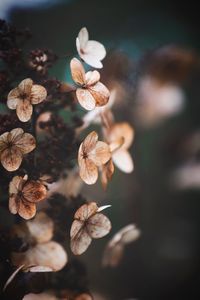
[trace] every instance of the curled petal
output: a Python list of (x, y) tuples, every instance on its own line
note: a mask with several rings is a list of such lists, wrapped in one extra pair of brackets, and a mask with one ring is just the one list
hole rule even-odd
[(36, 207), (35, 203), (32, 203), (27, 201), (23, 201), (23, 199), (20, 199), (19, 203), (18, 201), (18, 213), (20, 216), (26, 220), (28, 220), (34, 217), (36, 213)]
[(120, 149), (113, 153), (112, 158), (115, 165), (122, 171), (126, 173), (131, 173), (133, 171), (134, 167), (132, 158), (128, 151), (124, 149)]
[(97, 239), (103, 237), (109, 233), (111, 229), (111, 223), (109, 219), (104, 215), (100, 213), (97, 213), (89, 219), (89, 221), (87, 225), (87, 231), (91, 238)]
[(82, 64), (78, 59), (74, 58), (73, 58), (70, 63), (71, 73), (72, 74), (72, 78), (77, 84), (82, 85), (85, 83), (85, 71)]
[(97, 167), (92, 160), (88, 159), (81, 159), (80, 161), (79, 159), (79, 164), (80, 170), (79, 172), (80, 176), (85, 183), (90, 185), (95, 183), (97, 181), (98, 177), (98, 171)]
[(47, 97), (47, 93), (46, 89), (42, 86), (40, 85), (36, 85), (36, 84), (32, 86), (31, 91), (31, 103), (33, 104), (37, 104), (42, 102)]
[(114, 165), (112, 159), (110, 159), (106, 164), (102, 165), (101, 178), (102, 185), (105, 190), (106, 188), (108, 183), (111, 179), (114, 172)]
[(33, 108), (29, 100), (26, 99), (24, 100), (19, 101), (18, 106), (17, 104), (16, 112), (18, 117), (20, 121), (25, 122), (29, 121), (31, 118), (33, 110)]
[[(72, 252), (76, 255), (80, 255), (86, 251), (90, 244), (92, 240), (90, 236), (89, 236), (87, 232), (82, 226), (82, 223), (80, 228), (80, 221), (74, 220), (73, 224), (72, 222), (71, 232), (71, 236), (72, 236), (70, 245), (71, 249)], [(77, 232), (76, 233), (76, 234), (73, 233)]]
[(96, 166), (101, 166), (109, 161), (111, 157), (111, 154), (109, 146), (105, 143), (101, 141), (98, 141), (96, 144), (95, 148), (90, 152), (88, 157), (94, 162)]
[(90, 71), (86, 73), (86, 82), (87, 86), (93, 85), (97, 83), (100, 79), (100, 74), (99, 72), (95, 70), (96, 71)]
[(27, 98), (30, 94), (33, 83), (33, 82), (30, 78), (26, 78), (28, 79), (25, 79), (20, 83), (18, 87), (20, 91), (20, 95), (27, 96)]
[(13, 110), (14, 108), (15, 110), (20, 100), (20, 92), (19, 88), (14, 88), (16, 89), (11, 90), (8, 95), (7, 100), (7, 104), (8, 108)]
[(107, 87), (100, 82), (95, 83), (97, 84), (88, 87), (88, 91), (89, 90), (91, 94), (94, 98), (96, 102), (96, 106), (103, 106), (107, 104), (110, 96), (110, 94), (109, 90), (106, 88)]
[(23, 154), (26, 154), (30, 152), (34, 149), (35, 149), (36, 145), (36, 141), (34, 137), (30, 134), (28, 133), (24, 133), (21, 137), (16, 143), (15, 145), (21, 150)]
[(18, 169), (21, 164), (22, 160), (22, 154), (20, 150), (17, 147), (13, 146), (13, 147), (5, 149), (5, 150), (1, 152), (1, 162), (4, 168), (8, 171), (14, 171)]
[(87, 110), (89, 110), (89, 111), (94, 109), (96, 104), (96, 102), (94, 98), (90, 92), (86, 89), (78, 88), (76, 91), (76, 95), (79, 102), (81, 106)]
[(86, 27), (83, 27), (80, 31), (78, 35), (77, 39), (79, 43), (80, 47), (77, 47), (78, 52), (80, 52), (80, 49), (84, 49), (86, 47), (89, 37), (88, 31)]
[(74, 216), (74, 218), (81, 221), (85, 221), (93, 215), (98, 211), (98, 208), (95, 202), (92, 202), (85, 204), (80, 207), (76, 212)]
[(125, 139), (124, 140), (124, 144), (123, 142), (122, 148), (127, 149), (130, 147), (133, 141), (134, 137), (134, 131), (132, 127), (127, 123), (125, 122), (121, 122), (123, 123), (118, 123), (114, 124), (112, 128), (111, 129), (109, 136), (110, 142), (115, 142), (121, 138)]

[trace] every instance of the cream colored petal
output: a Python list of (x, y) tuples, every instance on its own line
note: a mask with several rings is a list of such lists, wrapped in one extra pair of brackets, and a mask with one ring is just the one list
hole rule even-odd
[(6, 282), (3, 288), (3, 291), (5, 291), (7, 287), (13, 280), (23, 267), (23, 265), (22, 265), (18, 267), (11, 275)]
[(32, 104), (36, 104), (40, 103), (45, 100), (47, 96), (47, 92), (45, 88), (43, 86), (34, 84), (31, 89), (31, 93), (30, 100)]
[(92, 240), (90, 236), (89, 236), (87, 232), (82, 225), (80, 221), (74, 220), (72, 224), (71, 230), (70, 233), (71, 238), (70, 247), (72, 252), (76, 255), (80, 255), (86, 251), (90, 244)]
[(18, 204), (17, 199), (19, 198), (15, 195), (13, 195), (9, 197), (9, 209), (12, 214), (17, 214), (18, 210)]
[(88, 89), (86, 89), (78, 88), (76, 91), (76, 95), (79, 102), (81, 106), (87, 110), (89, 110), (89, 111), (94, 109), (96, 104), (96, 102), (94, 98)]
[(95, 131), (91, 131), (93, 132), (90, 132), (84, 140), (82, 144), (82, 150), (84, 153), (88, 153), (93, 150), (96, 146), (98, 139), (98, 135)]
[(94, 202), (89, 202), (91, 203), (87, 203), (81, 206), (76, 212), (74, 216), (74, 218), (80, 220), (84, 222), (85, 221), (97, 212), (98, 208), (97, 204)]
[(22, 81), (21, 82), (18, 86), (19, 89), (21, 94), (24, 94), (28, 96), (30, 95), (31, 90), (33, 83), (33, 82), (30, 78), (26, 78), (28, 79), (25, 79)]
[(84, 50), (85, 53), (88, 54), (86, 53), (90, 54), (98, 60), (100, 60), (104, 59), (106, 55), (106, 51), (104, 46), (100, 42), (92, 40), (88, 41), (86, 46)]
[(21, 100), (18, 104), (16, 110), (17, 115), (20, 121), (22, 122), (26, 122), (30, 120), (32, 115), (33, 109), (32, 105), (29, 100)]
[(51, 272), (54, 270), (49, 267), (43, 266), (30, 266), (32, 267), (28, 267), (27, 270), (28, 271), (34, 273), (40, 273), (47, 272)]
[(132, 158), (130, 154), (127, 150), (123, 149), (120, 149), (113, 153), (112, 158), (115, 165), (122, 171), (126, 173), (131, 173), (133, 171), (134, 167)]
[(23, 218), (26, 220), (28, 220), (34, 217), (36, 213), (36, 207), (35, 203), (30, 202), (26, 201), (25, 201), (21, 198), (20, 200), (19, 198), (18, 207), (18, 214)]
[(39, 202), (45, 199), (47, 194), (47, 190), (45, 186), (42, 184), (38, 182), (34, 181), (28, 181), (26, 182), (23, 188), (23, 196), (27, 201), (32, 202), (34, 203)]
[(44, 266), (48, 267), (55, 271), (59, 271), (60, 270), (66, 265), (68, 258), (67, 259), (67, 254), (63, 247), (58, 243), (53, 241), (51, 241), (46, 243), (38, 244), (34, 247), (30, 248), (29, 250), (24, 253), (13, 253), (12, 256), (12, 261), (14, 265), (19, 265), (23, 264), (29, 266), (29, 265)]
[(77, 37), (79, 41), (80, 45), (80, 48), (84, 49), (86, 47), (89, 37), (88, 31), (86, 27), (83, 27), (79, 32), (78, 37)]
[(103, 237), (109, 233), (111, 229), (111, 223), (109, 219), (104, 215), (102, 213), (98, 213), (90, 217), (90, 218), (87, 224), (87, 231), (91, 238), (97, 239)]
[(78, 59), (74, 58), (73, 58), (70, 63), (71, 72), (72, 78), (77, 84), (82, 85), (85, 83), (85, 71), (82, 64)]
[(22, 160), (22, 154), (20, 150), (17, 147), (13, 146), (13, 147), (5, 149), (5, 150), (1, 152), (1, 162), (3, 166), (6, 170), (11, 172), (16, 170), (20, 167)]
[(134, 131), (132, 127), (126, 122), (121, 122), (123, 123), (118, 123), (114, 124), (111, 130), (110, 131), (109, 138), (110, 142), (115, 142), (121, 138), (125, 139), (124, 140), (124, 144), (123, 142), (122, 148), (127, 149), (130, 147), (133, 141), (134, 137)]
[(14, 129), (10, 131), (9, 137), (8, 138), (10, 142), (11, 140), (14, 145), (21, 137), (22, 137), (24, 132), (22, 128), (14, 128)]
[(20, 92), (18, 88), (14, 88), (16, 89), (11, 90), (8, 95), (7, 100), (7, 104), (8, 108), (14, 110), (12, 109), (16, 109), (18, 102), (19, 104), (20, 98)]
[(95, 100), (96, 102), (96, 106), (103, 106), (107, 104), (110, 96), (110, 92), (109, 91), (106, 87), (105, 85), (104, 85), (100, 82), (99, 82), (92, 86), (89, 86), (88, 89), (91, 94)]
[(90, 71), (86, 73), (86, 82), (87, 86), (93, 85), (97, 83), (100, 79), (100, 74), (99, 72), (95, 70), (96, 71)]
[(79, 173), (81, 178), (85, 183), (89, 185), (93, 184), (97, 181), (98, 177), (98, 171), (97, 167), (92, 160), (88, 159), (81, 159), (83, 160), (79, 160), (79, 169), (80, 167)]
[(141, 231), (133, 224), (129, 224), (131, 225), (128, 225), (121, 229), (121, 230), (117, 233), (121, 235), (121, 243), (125, 244), (129, 244), (129, 243), (133, 242), (138, 239), (141, 233)]
[(100, 69), (103, 68), (103, 65), (101, 61), (92, 53), (93, 54), (89, 53), (81, 53), (79, 54), (82, 60), (86, 62), (84, 63), (86, 63), (94, 68)]
[(111, 154), (109, 146), (105, 143), (101, 141), (98, 141), (94, 149), (89, 153), (88, 158), (94, 162), (96, 166), (101, 166), (109, 161), (111, 157)]
[(9, 184), (9, 192), (10, 196), (12, 194), (17, 194), (20, 188), (20, 185), (23, 180), (24, 179), (20, 176), (14, 176)]
[(0, 153), (7, 148), (8, 138), (10, 134), (8, 133), (10, 132), (6, 132), (1, 135), (0, 136)]
[(36, 145), (36, 141), (34, 137), (31, 134), (27, 133), (23, 133), (23, 134), (19, 140), (17, 141), (15, 145), (21, 150), (23, 154), (26, 154), (30, 152), (35, 149)]
[(45, 212), (39, 211), (41, 212), (38, 212), (33, 220), (29, 220), (26, 224), (27, 225), (32, 237), (36, 239), (37, 243), (43, 243), (47, 242), (51, 240), (53, 236), (54, 224), (51, 218), (49, 218)]

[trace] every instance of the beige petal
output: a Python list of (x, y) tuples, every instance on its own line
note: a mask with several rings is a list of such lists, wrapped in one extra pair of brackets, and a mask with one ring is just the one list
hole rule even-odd
[(20, 150), (16, 147), (14, 146), (9, 148), (8, 148), (1, 152), (1, 162), (3, 166), (6, 170), (11, 172), (16, 170), (20, 167), (22, 160), (22, 154)]
[(98, 134), (94, 131), (92, 131), (92, 132), (88, 134), (86, 138), (84, 140), (82, 144), (82, 150), (84, 153), (88, 153), (94, 149), (97, 143), (98, 139)]
[(94, 98), (91, 93), (90, 93), (88, 89), (78, 88), (76, 91), (76, 95), (79, 102), (81, 106), (87, 110), (89, 110), (89, 111), (94, 109), (96, 104), (96, 102)]
[(79, 54), (82, 60), (86, 62), (86, 63), (94, 68), (98, 68), (99, 69), (103, 68), (103, 65), (99, 59), (92, 53), (93, 54), (89, 53), (84, 53), (86, 52), (82, 53)]
[(109, 90), (106, 88), (107, 87), (100, 82), (95, 83), (97, 84), (88, 87), (88, 89), (95, 100), (96, 102), (96, 106), (103, 106), (107, 104), (110, 96), (110, 94)]
[(97, 167), (92, 160), (88, 159), (81, 159), (83, 160), (79, 160), (79, 165), (80, 171), (79, 169), (79, 174), (81, 178), (85, 183), (89, 185), (93, 184), (97, 181), (98, 177), (98, 171)]
[(9, 132), (6, 132), (1, 135), (0, 136), (0, 152), (4, 150), (6, 150), (4, 149), (8, 147), (7, 146), (8, 140)]
[(25, 79), (18, 85), (19, 91), (20, 89), (20, 94), (24, 95), (28, 97), (30, 94), (33, 83), (33, 81), (29, 78)]
[(21, 150), (23, 154), (26, 154), (30, 152), (34, 149), (35, 149), (36, 145), (36, 141), (34, 137), (30, 134), (28, 133), (24, 133), (21, 137), (16, 143), (15, 145)]
[(108, 183), (111, 179), (114, 172), (114, 165), (112, 159), (110, 159), (106, 164), (102, 165), (101, 176), (101, 180), (103, 188), (106, 189)]
[(85, 204), (80, 207), (76, 212), (74, 216), (75, 219), (80, 220), (84, 222), (85, 221), (97, 212), (98, 208), (97, 204), (95, 202), (91, 202), (86, 204)]
[(134, 137), (134, 131), (132, 127), (126, 122), (121, 122), (123, 123), (118, 123), (114, 124), (110, 132), (109, 137), (110, 142), (115, 142), (121, 138), (125, 139), (124, 140), (124, 144), (123, 142), (122, 148), (127, 149), (130, 147), (133, 141)]
[(13, 264), (18, 266), (19, 264), (20, 266), (23, 261), (23, 264), (29, 266), (29, 265), (44, 266), (48, 267), (55, 271), (59, 271), (60, 270), (66, 265), (68, 258), (67, 259), (67, 254), (63, 247), (58, 243), (53, 241), (51, 241), (46, 243), (38, 244), (34, 247), (30, 248), (29, 250), (24, 253), (13, 253), (12, 256), (12, 260)]
[(23, 181), (23, 178), (20, 176), (15, 176), (11, 179), (13, 180), (9, 183), (9, 192), (10, 196), (12, 194), (17, 194), (19, 190), (22, 187), (20, 186), (22, 181)]
[(30, 100), (32, 104), (36, 104), (40, 103), (45, 100), (47, 96), (47, 92), (45, 88), (43, 86), (34, 84), (31, 89), (31, 93)]
[(131, 225), (128, 225), (121, 229), (118, 233), (120, 236), (121, 234), (121, 243), (126, 244), (128, 244), (138, 239), (141, 233), (141, 231), (133, 224), (129, 224)]
[(21, 300), (58, 300), (58, 298), (56, 296), (45, 293), (36, 294), (30, 293), (26, 295), (25, 295), (23, 299)]
[(75, 255), (80, 255), (86, 251), (90, 244), (92, 240), (90, 236), (89, 236), (87, 232), (84, 228), (81, 221), (74, 220), (72, 224), (71, 230), (70, 232), (71, 240), (70, 244), (71, 250)]
[(15, 110), (20, 100), (20, 92), (19, 88), (14, 88), (16, 89), (11, 90), (8, 95), (7, 100), (7, 104), (8, 108), (13, 110), (14, 108)]
[(78, 59), (74, 58), (73, 58), (70, 63), (71, 73), (72, 74), (72, 78), (77, 84), (81, 85), (85, 84), (85, 71), (82, 64), (81, 63)]
[(5, 291), (7, 287), (13, 280), (23, 267), (23, 265), (22, 265), (18, 267), (11, 275), (6, 282), (3, 288), (3, 291)]
[(45, 199), (47, 194), (47, 190), (45, 186), (42, 184), (36, 181), (28, 181), (26, 182), (23, 188), (23, 196), (27, 201), (35, 203), (41, 201)]
[(54, 224), (51, 218), (48, 217), (47, 214), (41, 211), (39, 212), (38, 212), (34, 219), (27, 222), (26, 221), (26, 225), (27, 225), (32, 237), (36, 239), (37, 243), (43, 243), (47, 242), (51, 240), (53, 236)]
[(88, 158), (92, 160), (95, 164), (97, 166), (101, 166), (109, 161), (111, 157), (111, 154), (109, 146), (105, 143), (101, 141), (98, 141), (94, 149), (89, 153)]
[(31, 101), (24, 99), (26, 100), (21, 100), (18, 104), (16, 110), (17, 115), (20, 121), (25, 122), (29, 121), (31, 118), (33, 110), (33, 108), (30, 102)]
[(134, 167), (132, 158), (128, 151), (123, 149), (120, 149), (113, 153), (112, 158), (115, 165), (122, 171), (126, 173), (131, 173), (133, 171)]
[(21, 139), (22, 136), (24, 132), (22, 128), (13, 128), (15, 129), (11, 130), (8, 138), (10, 142), (12, 142), (14, 144), (20, 139)]
[[(100, 42), (92, 40), (88, 41), (86, 46), (84, 50), (85, 53), (92, 54), (94, 58), (98, 59), (96, 60), (101, 60), (105, 58), (106, 54), (106, 51), (104, 46)], [(87, 61), (84, 62), (88, 63)], [(94, 65), (93, 67), (95, 67)]]
[(93, 85), (97, 83), (100, 79), (100, 74), (99, 72), (95, 70), (96, 71), (90, 71), (86, 73), (86, 82), (87, 86)]
[(87, 231), (91, 238), (97, 239), (103, 237), (109, 233), (111, 229), (111, 223), (109, 219), (104, 215), (100, 213), (98, 213), (91, 217), (90, 218), (87, 224)]
[(20, 198), (18, 204), (18, 213), (20, 216), (26, 220), (28, 220), (34, 217), (36, 213), (36, 207), (35, 203), (30, 202), (22, 200), (24, 199), (22, 198)]

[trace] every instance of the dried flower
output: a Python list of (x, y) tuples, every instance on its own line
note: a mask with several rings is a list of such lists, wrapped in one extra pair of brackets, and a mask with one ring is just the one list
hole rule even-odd
[(90, 202), (90, 203), (82, 205), (76, 212), (74, 216), (74, 220), (72, 224), (70, 232), (71, 242), (70, 246), (72, 251), (75, 255), (79, 255), (85, 252), (89, 246), (92, 240), (92, 238), (97, 239), (103, 237), (109, 233), (111, 229), (111, 223), (109, 219), (104, 215), (100, 212), (109, 206), (98, 207), (95, 202)]
[(10, 109), (15, 110), (20, 121), (25, 122), (29, 121), (32, 115), (33, 109), (33, 105), (37, 104), (45, 100), (45, 99), (47, 95), (46, 89), (42, 86), (41, 85), (33, 84), (32, 80), (28, 78), (29, 79), (24, 79), (17, 87), (10, 91), (8, 95), (7, 101), (7, 105)]
[(0, 137), (0, 156), (1, 162), (4, 168), (9, 171), (14, 171), (18, 169), (22, 162), (22, 161), (24, 154), (26, 154), (30, 152), (36, 147), (36, 143), (35, 139), (32, 135), (28, 133), (24, 133), (23, 129), (19, 128), (16, 128), (8, 132), (3, 133)]
[(100, 167), (108, 162), (111, 157), (111, 153), (108, 145), (102, 141), (98, 141), (98, 134), (94, 131), (89, 134), (81, 144), (79, 148), (78, 159), (78, 161), (80, 169), (80, 176), (85, 183), (89, 184), (93, 184), (97, 181), (98, 177), (98, 167)]
[(56, 60), (57, 58), (56, 56), (51, 50), (47, 49), (35, 49), (30, 52), (28, 63), (29, 67), (42, 75), (46, 75), (48, 70)]
[(114, 166), (113, 161), (111, 158), (106, 164), (101, 167), (101, 182), (104, 189), (106, 189), (107, 186), (109, 181), (112, 179), (112, 176), (114, 172)]
[(103, 60), (106, 55), (106, 51), (103, 45), (102, 44), (98, 42), (93, 40), (89, 40), (89, 35), (87, 30), (85, 27), (80, 30), (80, 31), (77, 38), (76, 39), (76, 45), (79, 56), (89, 65), (95, 68), (102, 68), (103, 66), (101, 62), (101, 60)]
[(48, 293), (44, 293), (36, 294), (30, 293), (26, 295), (23, 298), (23, 300), (57, 300), (59, 299), (55, 296)]
[(21, 217), (25, 219), (29, 219), (33, 217), (36, 213), (36, 203), (45, 199), (47, 192), (46, 187), (42, 184), (36, 181), (30, 180), (28, 180), (28, 176), (26, 174), (24, 177), (16, 176), (13, 178), (9, 185), (9, 209), (11, 213), (16, 214), (18, 213)]
[(98, 71), (90, 71), (86, 73), (83, 67), (83, 66), (79, 60), (75, 58), (73, 58), (70, 63), (70, 65), (72, 77), (76, 84), (80, 86), (80, 87), (76, 89), (76, 95), (79, 102), (81, 106), (85, 108), (87, 110), (91, 110), (95, 108), (97, 106), (104, 106), (108, 102), (110, 94), (108, 89), (107, 89), (105, 85), (100, 82), (99, 83), (100, 77), (100, 75)]
[(106, 266), (108, 265), (113, 267), (117, 266), (122, 258), (122, 257), (124, 250), (125, 245), (129, 244), (129, 243), (133, 242), (139, 238), (141, 233), (139, 229), (133, 224), (130, 224), (118, 231), (108, 243), (105, 250), (103, 258), (103, 265)]

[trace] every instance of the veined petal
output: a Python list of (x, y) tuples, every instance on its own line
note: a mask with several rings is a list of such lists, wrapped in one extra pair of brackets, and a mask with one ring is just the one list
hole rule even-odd
[(21, 197), (18, 203), (18, 214), (23, 218), (27, 220), (28, 220), (34, 217), (36, 213), (36, 207), (35, 203), (30, 203), (32, 202), (24, 201)]
[(83, 152), (88, 153), (94, 149), (97, 143), (98, 139), (98, 134), (94, 131), (91, 132), (91, 133), (87, 135), (87, 136), (83, 142), (82, 144), (82, 148)]
[(25, 79), (22, 81), (21, 82), (18, 86), (19, 90), (20, 90), (20, 94), (26, 95), (28, 97), (30, 94), (33, 83), (33, 82), (30, 78), (26, 78), (28, 79)]
[(89, 90), (91, 94), (94, 98), (96, 102), (96, 106), (103, 106), (107, 104), (110, 96), (110, 94), (109, 90), (106, 88), (107, 87), (100, 82), (95, 83), (97, 84), (88, 87), (88, 91)]
[(94, 109), (96, 104), (96, 102), (94, 98), (91, 93), (90, 93), (88, 89), (86, 89), (78, 88), (76, 91), (76, 95), (79, 102), (81, 106), (87, 110), (89, 110), (89, 111)]
[(7, 99), (7, 104), (8, 108), (14, 110), (12, 109), (16, 109), (18, 102), (19, 104), (20, 98), (20, 93), (19, 88), (15, 88), (9, 92)]
[(47, 194), (47, 190), (45, 186), (42, 184), (36, 181), (28, 181), (26, 182), (23, 188), (23, 196), (27, 201), (35, 203), (41, 201), (45, 199)]
[(101, 213), (97, 213), (89, 219), (89, 221), (87, 225), (87, 231), (91, 238), (97, 239), (103, 237), (109, 233), (111, 229), (111, 223), (109, 219), (104, 215)]
[(85, 229), (86, 228), (81, 227), (78, 231), (76, 227), (78, 226), (79, 229), (79, 225), (77, 220), (74, 220), (72, 224), (71, 231), (72, 232), (76, 232), (76, 234), (71, 238), (70, 247), (72, 252), (76, 255), (80, 255), (86, 251), (90, 244), (92, 240)]
[(98, 211), (98, 207), (96, 203), (95, 202), (91, 202), (89, 203), (83, 204), (76, 212), (74, 216), (75, 219), (82, 221), (82, 223), (81, 224), (93, 215)]
[(32, 104), (36, 104), (40, 103), (45, 100), (47, 96), (47, 92), (45, 88), (43, 86), (34, 84), (31, 89), (31, 93), (30, 100)]
[(73, 58), (70, 63), (70, 66), (72, 78), (77, 84), (81, 85), (85, 84), (85, 71), (82, 64), (78, 59), (74, 58)]
[(20, 187), (22, 180), (23, 182), (23, 178), (20, 176), (14, 176), (9, 184), (9, 192), (10, 196), (12, 194), (17, 194), (18, 192), (21, 187), (21, 185)]
[(8, 138), (10, 139), (8, 140), (14, 144), (20, 139), (21, 139), (22, 136), (24, 132), (22, 128), (14, 128), (14, 129), (10, 131), (9, 136)]
[(85, 183), (90, 185), (95, 183), (97, 181), (98, 177), (98, 171), (97, 167), (92, 160), (88, 159), (83, 159), (79, 161), (80, 172), (79, 170), (79, 172), (80, 176)]
[(100, 79), (100, 74), (99, 72), (95, 70), (96, 71), (90, 71), (86, 73), (86, 82), (87, 86), (93, 85), (97, 83)]
[(89, 154), (88, 158), (92, 160), (95, 164), (97, 166), (101, 166), (109, 161), (111, 157), (111, 154), (109, 146), (105, 143), (101, 141), (98, 141), (95, 147)]
[(14, 144), (23, 152), (21, 153), (26, 154), (30, 152), (34, 149), (35, 149), (36, 145), (36, 141), (34, 137), (30, 134), (28, 133), (23, 133), (22, 137)]
[(0, 136), (0, 152), (1, 152), (7, 148), (7, 144), (8, 140), (9, 132), (6, 132), (1, 135)]
[(134, 167), (132, 158), (130, 154), (127, 150), (123, 149), (120, 149), (113, 153), (112, 158), (115, 165), (122, 171), (126, 173), (131, 173), (133, 171)]
[(31, 118), (33, 110), (32, 103), (31, 105), (30, 101), (25, 99), (26, 100), (21, 100), (18, 104), (16, 110), (17, 115), (20, 121), (25, 122), (29, 121)]
[(17, 147), (13, 146), (13, 147), (5, 149), (5, 150), (1, 152), (1, 162), (4, 168), (8, 171), (14, 171), (18, 169), (21, 164), (22, 160), (22, 154), (20, 150)]

